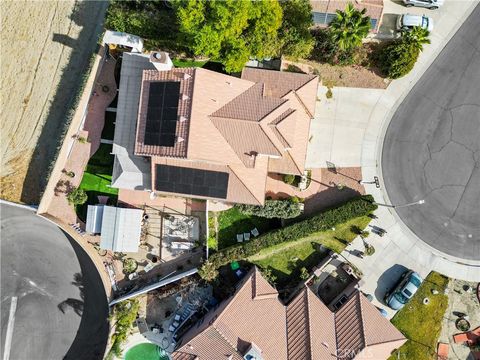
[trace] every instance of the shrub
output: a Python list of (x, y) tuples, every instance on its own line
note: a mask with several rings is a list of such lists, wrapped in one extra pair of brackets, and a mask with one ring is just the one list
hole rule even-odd
[(87, 200), (88, 196), (84, 190), (79, 188), (73, 188), (67, 195), (67, 200), (69, 204), (74, 205), (80, 205), (84, 204)]
[(216, 269), (233, 261), (245, 259), (259, 252), (260, 250), (285, 242), (306, 237), (314, 233), (328, 230), (340, 223), (344, 223), (351, 219), (369, 214), (374, 211), (378, 206), (373, 203), (374, 199), (370, 194), (352, 199), (338, 207), (327, 210), (310, 218), (276, 230), (263, 234), (258, 237), (247, 242), (241, 243), (225, 248), (210, 256), (209, 261), (204, 264), (199, 274), (203, 277), (202, 273), (212, 274), (211, 268)]
[(337, 45), (333, 41), (328, 29), (317, 29), (312, 32), (315, 40), (315, 44), (310, 58), (316, 61), (330, 63), (332, 62), (338, 50)]
[(293, 185), (295, 181), (295, 175), (290, 174), (286, 174), (283, 176), (283, 180), (286, 184)]
[(327, 99), (331, 99), (333, 97), (333, 93), (331, 89), (332, 88), (327, 88), (327, 91), (325, 95)]
[(298, 217), (301, 213), (301, 209), (297, 202), (292, 201), (289, 199), (285, 200), (266, 200), (264, 206), (246, 205), (237, 205), (237, 207), (243, 214), (248, 215), (253, 215), (261, 217), (270, 218), (279, 218), (284, 219)]
[(396, 79), (406, 75), (412, 70), (418, 58), (420, 50), (415, 44), (402, 41), (397, 41), (386, 47), (380, 55), (380, 63), (381, 69), (390, 79)]
[(198, 271), (199, 276), (203, 279), (210, 282), (211, 281), (217, 278), (218, 274), (218, 271), (215, 265), (211, 262), (207, 260)]
[(375, 253), (375, 249), (373, 245), (365, 243), (365, 255), (370, 256), (374, 254)]
[(111, 347), (105, 359), (112, 359), (114, 356), (120, 358), (122, 355), (122, 346), (126, 340), (134, 321), (136, 319), (139, 308), (139, 302), (135, 299), (131, 299), (119, 303), (114, 306), (111, 322), (115, 328), (115, 332), (111, 335)]
[(303, 266), (300, 270), (300, 279), (305, 280), (307, 280), (309, 277), (310, 276), (308, 270), (304, 267)]

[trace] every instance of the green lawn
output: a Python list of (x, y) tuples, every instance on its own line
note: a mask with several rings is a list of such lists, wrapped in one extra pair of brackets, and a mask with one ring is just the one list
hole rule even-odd
[(88, 201), (84, 204), (76, 207), (77, 215), (83, 220), (85, 220), (87, 208), (87, 205), (93, 205), (98, 203), (98, 196), (108, 196), (109, 198), (108, 204), (115, 204), (117, 199), (118, 189), (110, 187), (112, 175), (114, 157), (110, 153), (112, 150), (112, 145), (106, 144), (101, 144), (99, 148), (88, 162), (79, 187), (85, 190), (88, 196)]
[[(211, 219), (209, 219), (210, 232), (209, 247), (216, 249), (222, 249), (237, 243), (236, 235), (242, 233), (249, 232), (256, 227), (260, 233), (264, 233), (273, 229), (280, 227), (280, 221), (277, 219), (270, 219), (246, 215), (242, 214), (237, 208), (234, 207), (228, 210), (211, 214)], [(215, 233), (213, 217), (217, 216), (218, 226), (218, 234)]]
[(262, 268), (270, 268), (277, 277), (277, 285), (281, 287), (298, 277), (300, 269), (303, 267), (310, 271), (326, 254), (318, 250), (320, 244), (338, 253), (340, 253), (357, 235), (351, 231), (352, 226), (357, 226), (363, 230), (371, 220), (368, 216), (363, 216), (338, 225), (335, 230), (315, 233), (307, 237), (290, 242), (284, 243), (264, 249), (248, 259), (250, 261)]
[(173, 59), (172, 61), (175, 67), (179, 68), (196, 67), (202, 67), (208, 62), (206, 61), (198, 61), (186, 59)]
[[(391, 322), (409, 339), (403, 346), (399, 348), (400, 355), (399, 359), (433, 360), (435, 357), (437, 343), (441, 330), (443, 317), (448, 305), (448, 296), (443, 293), (448, 284), (449, 279), (435, 272), (431, 272), (424, 281), (414, 297), (394, 317)], [(422, 301), (427, 296), (430, 300), (430, 304), (424, 305)], [(398, 355), (396, 351), (388, 360), (396, 360)], [(436, 295), (431, 294), (433, 289), (440, 292)]]

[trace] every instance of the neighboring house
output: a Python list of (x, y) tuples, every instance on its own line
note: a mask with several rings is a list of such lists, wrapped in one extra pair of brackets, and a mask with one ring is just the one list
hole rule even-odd
[(359, 291), (355, 292), (343, 306), (333, 314), (307, 286), (287, 305), (282, 304), (278, 298), (278, 293), (261, 275), (258, 269), (254, 268), (243, 280), (234, 296), (220, 304), (218, 308), (209, 313), (180, 339), (176, 351), (171, 355), (174, 360), (241, 360), (248, 359), (265, 360), (360, 359), (385, 359), (407, 340)]
[(383, 0), (310, 0), (312, 10), (314, 25), (320, 27), (327, 27), (336, 16), (336, 11), (341, 10), (343, 11), (348, 3), (352, 3), (358, 10), (366, 9), (366, 13), (370, 18), (372, 32), (378, 32), (383, 14)]
[(240, 78), (230, 76), (200, 68), (176, 68), (166, 71), (159, 71), (147, 55), (126, 53), (123, 55), (113, 150), (115, 157), (112, 186), (122, 189), (147, 190), (162, 194), (203, 199), (211, 199), (229, 203), (264, 204), (267, 173), (275, 173), (301, 175), (305, 172), (305, 161), (311, 120), (314, 116), (318, 80), (318, 76), (249, 68), (244, 69)]

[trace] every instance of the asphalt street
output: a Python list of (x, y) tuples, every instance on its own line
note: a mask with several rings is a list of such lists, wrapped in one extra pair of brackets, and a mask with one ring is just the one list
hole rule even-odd
[(2, 358), (9, 354), (9, 359), (49, 360), (58, 359), (101, 359), (105, 350), (108, 336), (108, 305), (101, 279), (94, 265), (88, 256), (78, 244), (59, 228), (28, 210), (0, 203), (1, 227), (1, 325)]
[(480, 260), (480, 6), (477, 7), (465, 22), (407, 96), (392, 118), (384, 140), (382, 156), (382, 170), (386, 190), (392, 204), (401, 205), (424, 199), (426, 204), (400, 208), (396, 210), (401, 219), (418, 237), (431, 246), (447, 254), (470, 260)]

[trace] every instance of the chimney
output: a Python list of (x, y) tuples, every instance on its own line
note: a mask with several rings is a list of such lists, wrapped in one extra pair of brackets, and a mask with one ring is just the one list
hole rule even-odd
[(155, 67), (158, 71), (166, 71), (170, 70), (173, 66), (173, 64), (170, 58), (168, 53), (160, 51), (155, 51), (150, 53), (150, 61)]

